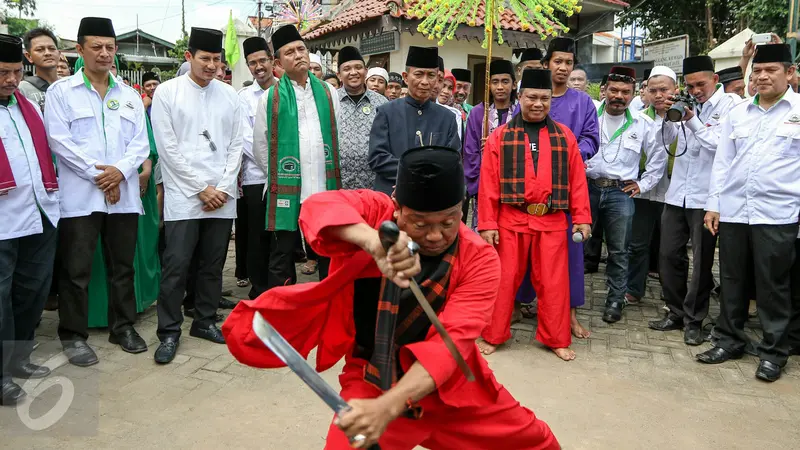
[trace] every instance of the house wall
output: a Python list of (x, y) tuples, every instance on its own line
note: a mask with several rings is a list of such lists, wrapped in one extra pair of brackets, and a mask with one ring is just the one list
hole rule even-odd
[[(448, 42), (447, 40), (443, 47), (439, 47), (439, 55), (443, 58), (445, 66), (448, 70), (454, 68), (466, 68), (471, 70), (475, 67), (468, 67), (468, 56), (473, 55), (485, 57), (486, 51), (481, 46), (480, 42), (473, 40), (469, 41), (463, 40), (459, 41), (454, 39)], [(401, 73), (405, 70), (405, 62), (408, 52), (408, 46), (421, 46), (428, 47), (436, 45), (436, 41), (431, 41), (421, 34), (412, 35), (408, 33), (403, 33), (400, 38), (400, 50), (390, 53), (390, 71)], [(512, 56), (512, 48), (506, 45), (497, 45), (496, 42), (492, 49), (492, 56), (510, 60)]]

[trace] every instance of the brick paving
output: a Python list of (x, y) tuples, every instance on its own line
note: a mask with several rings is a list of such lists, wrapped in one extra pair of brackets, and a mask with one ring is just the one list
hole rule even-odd
[[(498, 378), (520, 402), (548, 422), (565, 449), (750, 449), (755, 448), (794, 449), (800, 441), (800, 359), (791, 358), (782, 379), (771, 385), (754, 379), (757, 359), (746, 355), (742, 360), (717, 366), (700, 365), (693, 356), (709, 346), (688, 347), (683, 344), (681, 331), (662, 333), (647, 329), (647, 321), (662, 315), (659, 283), (648, 278), (647, 293), (641, 305), (627, 307), (621, 322), (609, 326), (600, 320), (605, 298), (605, 276), (602, 272), (586, 276), (587, 304), (579, 310), (579, 319), (593, 331), (590, 339), (573, 341), (578, 357), (574, 362), (564, 363), (534, 341), (535, 321), (515, 322), (512, 341), (488, 359)], [(49, 381), (69, 381), (76, 393), (68, 412), (50, 428), (37, 431), (22, 416), (38, 417), (51, 409), (65, 389), (49, 388), (20, 409), (0, 408), (0, 439), (3, 448), (67, 449), (76, 448), (161, 448), (322, 449), (331, 414), (288, 370), (258, 370), (241, 365), (230, 356), (225, 347), (189, 337), (187, 322), (178, 355), (172, 365), (156, 366), (151, 359), (157, 343), (155, 307), (142, 313), (137, 328), (150, 346), (148, 352), (130, 356), (107, 342), (106, 330), (93, 330), (88, 342), (97, 350), (101, 363), (88, 369), (66, 365), (56, 340), (57, 314), (47, 311), (39, 329), (36, 359), (56, 368)], [(241, 299), (248, 289), (235, 287), (232, 245), (223, 283)], [(339, 366), (322, 374), (335, 387)], [(747, 323), (753, 336), (759, 331), (757, 321)], [(710, 317), (715, 317), (719, 308), (714, 299)]]

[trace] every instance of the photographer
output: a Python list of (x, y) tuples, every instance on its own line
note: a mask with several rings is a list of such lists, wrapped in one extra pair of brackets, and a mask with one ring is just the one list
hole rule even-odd
[[(702, 226), (708, 194), (708, 182), (721, 131), (720, 123), (741, 99), (734, 94), (726, 94), (715, 73), (712, 59), (707, 56), (695, 56), (683, 60), (683, 74), (688, 93), (693, 99), (684, 98), (686, 106), (681, 127), (678, 131), (678, 140), (669, 188), (666, 195), (664, 211), (662, 215), (659, 272), (665, 300), (669, 311), (663, 319), (649, 323), (650, 328), (660, 331), (677, 330), (685, 327), (684, 342), (689, 345), (700, 345), (704, 340), (701, 331), (702, 324), (708, 313), (710, 292), (714, 286), (711, 272), (715, 253), (716, 237)], [(687, 254), (687, 243), (691, 238), (693, 269), (691, 278), (687, 280), (689, 265)]]
[(705, 218), (705, 225), (712, 235), (720, 234), (720, 271), (723, 295), (720, 304), (720, 314), (715, 329), (718, 339), (713, 348), (696, 356), (701, 363), (714, 364), (741, 357), (749, 340), (744, 331), (748, 308), (749, 265), (755, 268), (754, 278), (758, 300), (757, 306), (763, 332), (762, 340), (755, 345), (760, 362), (755, 374), (757, 378), (770, 382), (777, 380), (788, 358), (789, 348), (788, 331), (792, 307), (790, 289), (791, 266), (794, 260), (800, 210), (800, 184), (797, 180), (800, 164), (800, 96), (789, 87), (789, 81), (795, 71), (789, 46), (784, 43), (761, 46), (753, 59), (753, 75), (756, 80), (757, 94), (753, 100), (739, 103), (731, 112), (721, 127), (719, 146), (711, 175)]

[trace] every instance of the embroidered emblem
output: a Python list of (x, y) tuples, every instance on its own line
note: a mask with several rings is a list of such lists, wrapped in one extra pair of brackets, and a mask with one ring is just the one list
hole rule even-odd
[(794, 123), (796, 123), (800, 122), (800, 116), (796, 115), (798, 114), (794, 114), (789, 117), (789, 122)]
[(128, 101), (127, 103), (126, 101), (125, 107), (126, 107), (130, 109), (135, 109), (135, 108), (132, 102)]
[(714, 113), (716, 114), (713, 114), (711, 118), (714, 120), (719, 120), (720, 118), (720, 114), (718, 113)]
[(366, 105), (362, 107), (362, 111), (365, 115), (369, 115), (371, 112), (371, 107), (370, 105)]
[(119, 107), (120, 106), (118, 101), (114, 99), (112, 99), (107, 102), (107, 107), (111, 110), (117, 110)]
[(637, 134), (635, 132), (631, 134), (630, 137), (631, 140), (637, 140), (638, 138)]

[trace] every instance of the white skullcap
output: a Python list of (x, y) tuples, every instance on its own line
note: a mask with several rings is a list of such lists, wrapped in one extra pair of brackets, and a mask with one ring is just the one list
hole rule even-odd
[(387, 71), (385, 69), (378, 67), (374, 67), (369, 69), (366, 77), (367, 80), (373, 76), (380, 76), (386, 81), (387, 85), (389, 81), (389, 76)]
[(658, 76), (666, 76), (670, 78), (677, 83), (677, 76), (673, 70), (665, 66), (655, 66), (651, 71), (649, 79)]
[(314, 53), (311, 53), (310, 56), (310, 63), (316, 63), (322, 66), (322, 63), (321, 58), (318, 54)]

